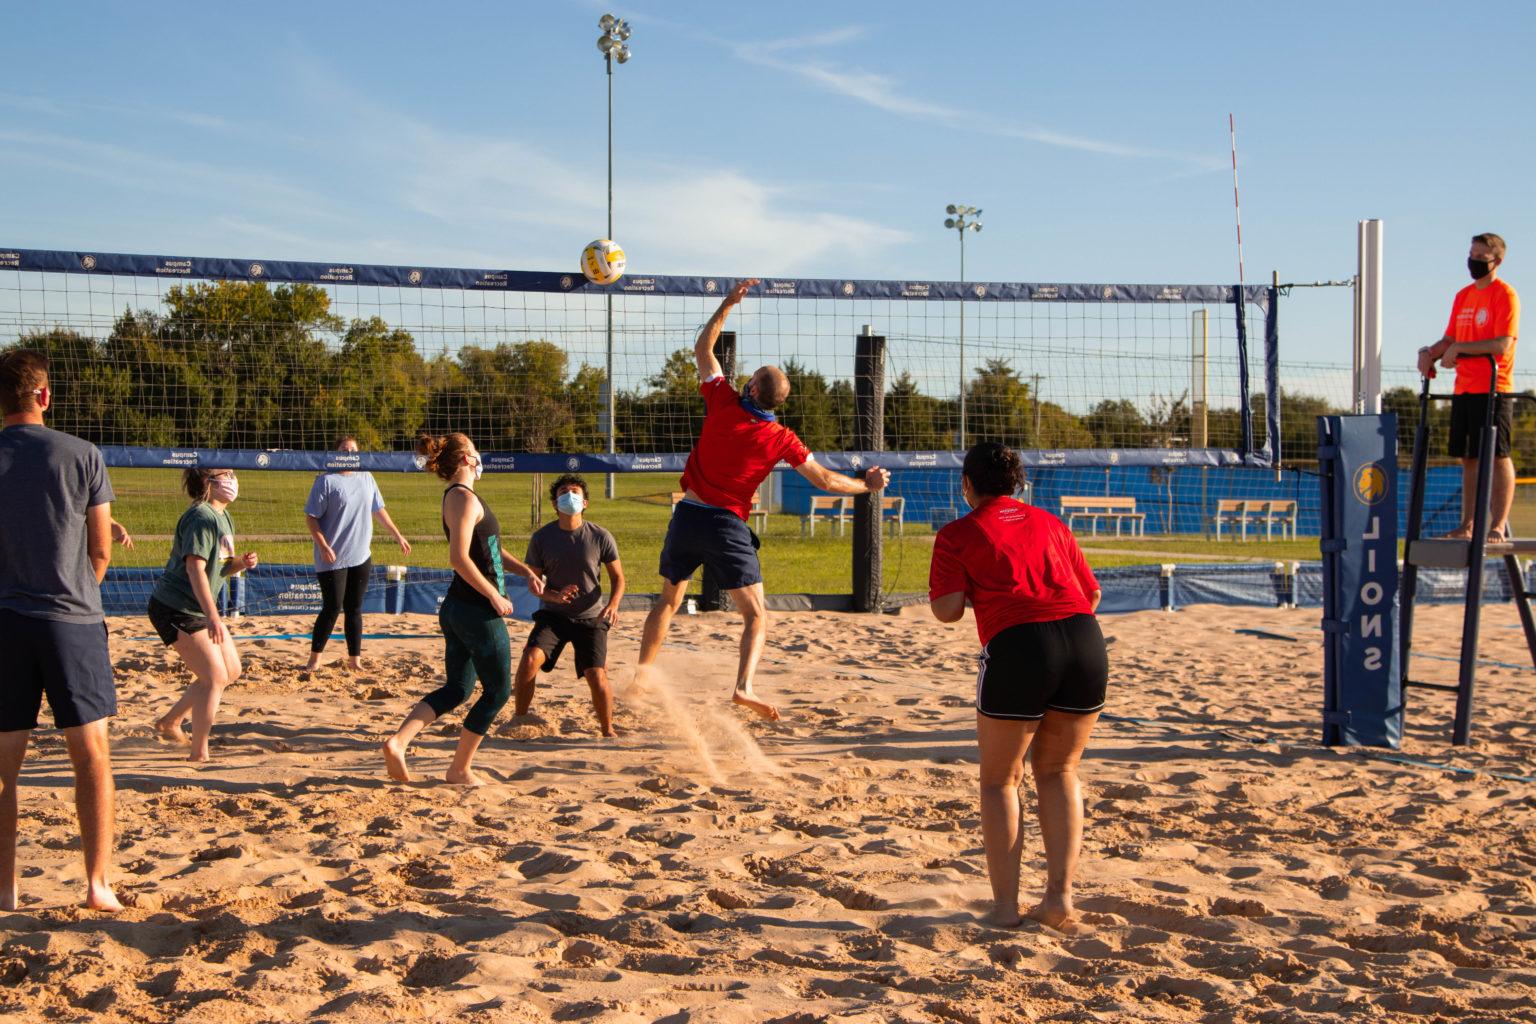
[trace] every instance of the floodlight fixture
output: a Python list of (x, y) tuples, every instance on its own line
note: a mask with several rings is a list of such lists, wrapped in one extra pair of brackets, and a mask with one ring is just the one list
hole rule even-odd
[[(603, 33), (597, 45), (604, 58), (607, 78), (607, 188), (607, 237), (613, 239), (613, 65), (627, 63), (631, 55), (627, 42), (632, 33), (628, 22), (606, 12), (599, 20), (599, 26)], [(606, 354), (604, 379), (607, 444), (608, 453), (613, 454), (616, 450), (616, 399), (614, 386), (614, 366), (613, 293), (609, 289), (606, 294)], [(615, 496), (615, 477), (610, 471), (606, 478), (606, 496), (611, 499)]]
[[(960, 246), (960, 281), (963, 286), (965, 280), (965, 232), (969, 230), (979, 232), (981, 228), (979, 220), (982, 210), (963, 204), (948, 204), (945, 212), (951, 215), (944, 222), (945, 228), (957, 230)], [(958, 448), (965, 449), (967, 436), (966, 415), (967, 409), (964, 319), (965, 303), (963, 290), (959, 305), (959, 359), (960, 371)]]

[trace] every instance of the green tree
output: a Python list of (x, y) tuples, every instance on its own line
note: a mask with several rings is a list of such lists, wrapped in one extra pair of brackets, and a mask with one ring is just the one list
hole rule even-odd
[(814, 450), (842, 450), (851, 441), (852, 391), (847, 382), (839, 382), (841, 389), (831, 385), (823, 374), (811, 370), (795, 359), (790, 359), (782, 368), (790, 383), (790, 393), (786, 404), (778, 411), (780, 420), (798, 435), (807, 446)]
[(354, 434), (363, 450), (407, 448), (425, 421), (429, 392), (429, 369), (409, 331), (391, 327), (379, 317), (352, 320), (343, 340), (337, 361), (344, 407), (349, 411), (345, 429)]
[(949, 449), (953, 442), (953, 431), (949, 428), (947, 411), (942, 400), (921, 393), (916, 383), (908, 372), (903, 371), (887, 389), (884, 406), (884, 428), (886, 449), (916, 451)]
[(1032, 407), (1029, 387), (1006, 359), (989, 359), (984, 366), (977, 368), (967, 387), (966, 432), (969, 445), (984, 441), (996, 441), (1016, 447), (1031, 447)]
[(1104, 448), (1135, 448), (1143, 446), (1147, 425), (1141, 412), (1132, 401), (1124, 399), (1105, 399), (1097, 403), (1083, 419), (1083, 424), (1092, 437), (1092, 446)]
[(122, 422), (122, 412), (131, 405), (132, 379), (126, 371), (103, 358), (103, 346), (93, 338), (64, 327), (25, 334), (14, 344), (0, 350), (30, 349), (42, 352), (49, 357), (53, 402), (48, 414), (48, 425), (98, 444), (135, 444)]

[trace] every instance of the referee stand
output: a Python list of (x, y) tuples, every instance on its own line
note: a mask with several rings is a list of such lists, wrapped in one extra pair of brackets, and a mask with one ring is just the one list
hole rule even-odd
[[(1402, 686), (1456, 693), (1452, 742), (1457, 745), (1469, 744), (1475, 686), (1485, 561), (1488, 556), (1501, 557), (1533, 662), (1536, 667), (1536, 623), (1518, 556), (1536, 554), (1536, 540), (1507, 539), (1488, 544), (1492, 479), (1496, 449), (1497, 360), (1490, 354), (1490, 390), (1485, 419), (1478, 437), (1479, 461), (1475, 488), (1471, 539), (1423, 539), (1422, 534), (1430, 429), (1430, 402), (1451, 400), (1452, 395), (1431, 394), (1429, 377), (1422, 381), (1419, 421), (1415, 434), (1403, 571), (1400, 587), (1400, 666)], [(1418, 569), (1429, 568), (1466, 569), (1465, 601), (1457, 683), (1447, 683), (1416, 679), (1409, 675)], [(1511, 395), (1515, 398), (1534, 400), (1528, 395)]]

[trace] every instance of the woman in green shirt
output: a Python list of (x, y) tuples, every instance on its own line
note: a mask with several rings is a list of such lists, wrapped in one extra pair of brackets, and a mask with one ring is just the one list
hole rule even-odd
[(192, 724), (190, 760), (198, 762), (209, 760), (208, 737), (224, 688), (238, 679), (243, 668), (232, 636), (226, 629), (219, 614), (219, 599), (230, 575), (256, 567), (258, 558), (254, 551), (235, 557), (234, 528), (226, 508), (238, 497), (238, 481), (233, 470), (189, 468), (183, 472), (183, 485), (193, 503), (178, 521), (168, 565), (151, 593), (148, 615), (162, 641), (175, 649), (196, 679), (177, 702), (156, 724), (161, 737), (180, 744), (190, 742), (181, 725), (190, 716)]

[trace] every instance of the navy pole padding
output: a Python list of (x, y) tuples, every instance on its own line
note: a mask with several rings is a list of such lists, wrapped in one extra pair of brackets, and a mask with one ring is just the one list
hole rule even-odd
[(1324, 651), (1323, 743), (1397, 747), (1402, 737), (1403, 712), (1400, 651), (1397, 643), (1398, 615), (1396, 415), (1318, 416), (1320, 485), (1322, 490), (1323, 617)]

